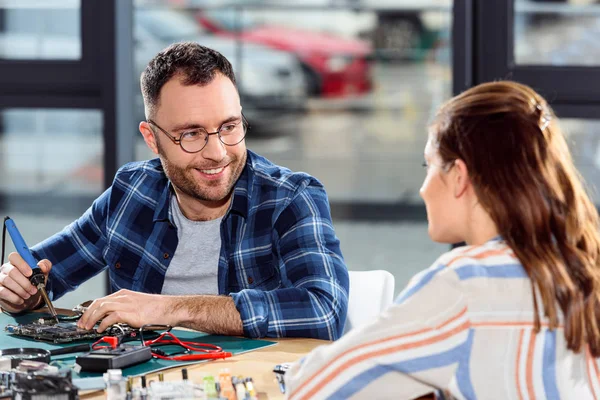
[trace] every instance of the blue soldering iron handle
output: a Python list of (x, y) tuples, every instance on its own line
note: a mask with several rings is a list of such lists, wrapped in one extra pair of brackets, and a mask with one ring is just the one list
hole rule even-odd
[(29, 248), (25, 242), (23, 238), (12, 219), (8, 218), (5, 222), (5, 225), (10, 236), (17, 251), (22, 258), (26, 261), (28, 265), (32, 268), (33, 274), (41, 273), (41, 269), (38, 267), (37, 262), (33, 256)]

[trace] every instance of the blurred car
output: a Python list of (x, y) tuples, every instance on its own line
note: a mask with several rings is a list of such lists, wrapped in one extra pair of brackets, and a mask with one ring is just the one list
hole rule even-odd
[[(193, 16), (184, 11), (161, 8), (136, 9), (134, 20), (134, 68), (135, 118), (139, 121), (145, 119), (143, 112), (143, 102), (139, 86), (139, 77), (152, 57), (173, 42), (185, 40), (194, 41), (218, 50), (232, 62), (236, 76), (244, 113), (251, 124), (251, 135), (272, 136), (293, 133), (297, 127), (298, 114), (306, 110), (307, 86), (303, 72), (296, 58), (285, 52), (254, 44), (240, 44), (229, 38), (220, 38), (203, 31)], [(5, 11), (6, 27), (8, 31), (0, 32), (0, 58), (23, 59), (78, 59), (81, 55), (81, 45), (78, 32), (79, 10), (75, 8), (65, 8), (48, 13), (44, 10), (14, 9)], [(68, 132), (78, 132), (82, 123), (76, 114), (66, 114), (61, 117), (62, 130)], [(5, 114), (3, 118), (5, 126), (14, 126), (10, 119), (15, 118), (14, 114)], [(45, 22), (34, 26), (23, 23), (27, 18)], [(42, 119), (43, 125), (49, 125), (54, 113)], [(136, 135), (138, 129), (133, 128)]]
[(421, 60), (430, 48), (434, 47), (440, 35), (450, 30), (452, 10), (452, 0), (336, 0), (352, 7), (357, 7), (374, 12), (377, 18), (376, 27), (372, 33), (373, 44), (377, 49), (378, 55), (384, 58), (417, 61)]
[(203, 27), (223, 37), (235, 38), (245, 43), (257, 43), (287, 52), (295, 56), (300, 60), (308, 83), (309, 93), (316, 96), (329, 97), (342, 97), (367, 93), (372, 90), (371, 69), (369, 58), (372, 52), (370, 44), (362, 40), (344, 38), (336, 35), (290, 27), (285, 25), (285, 20), (282, 20), (280, 25), (260, 23), (245, 11), (240, 19), (236, 9), (224, 8), (201, 10), (197, 12), (197, 19)]
[[(202, 30), (193, 17), (185, 11), (161, 8), (137, 9), (134, 16), (135, 58), (136, 75), (139, 76), (146, 66), (148, 61), (159, 51), (171, 43), (185, 40), (197, 42), (220, 52), (231, 61), (235, 73), (244, 112), (250, 123), (252, 135), (271, 136), (293, 133), (297, 129), (298, 115), (306, 110), (307, 92), (307, 85), (301, 68), (297, 60), (289, 54), (263, 46), (249, 43), (241, 43), (229, 38), (211, 36)], [(138, 97), (139, 108), (143, 110), (141, 96)]]

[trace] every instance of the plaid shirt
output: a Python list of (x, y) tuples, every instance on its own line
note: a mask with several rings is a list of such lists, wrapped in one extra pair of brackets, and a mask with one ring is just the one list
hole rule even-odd
[[(248, 150), (247, 163), (235, 187), (232, 202), (221, 224), (221, 247), (218, 269), (218, 294), (232, 296), (243, 322), (244, 334), (251, 337), (307, 337), (334, 340), (341, 336), (346, 318), (349, 284), (348, 274), (332, 224), (327, 196), (323, 187), (316, 179), (304, 173), (293, 173)], [(35, 246), (32, 250), (38, 259), (48, 258), (53, 264), (47, 287), (51, 298), (56, 299), (107, 268), (112, 290), (126, 289), (150, 293), (161, 293), (165, 275), (178, 243), (177, 232), (169, 205), (172, 190), (159, 159), (126, 164), (117, 173), (112, 186), (102, 194), (82, 216), (59, 233)]]

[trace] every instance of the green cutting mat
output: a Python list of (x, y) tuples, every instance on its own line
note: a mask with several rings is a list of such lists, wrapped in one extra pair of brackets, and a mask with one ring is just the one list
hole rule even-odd
[[(11, 335), (4, 331), (4, 327), (9, 324), (25, 324), (50, 315), (43, 313), (31, 313), (15, 316), (0, 312), (0, 350), (11, 348), (27, 347), (32, 348), (41, 348), (50, 350), (85, 343), (85, 341), (80, 341), (64, 344), (55, 344)], [(228, 336), (210, 335), (200, 332), (179, 330), (173, 329), (171, 332), (180, 339), (212, 344), (220, 346), (224, 351), (239, 354), (274, 345), (276, 342)], [(123, 376), (138, 376), (173, 367), (198, 363), (207, 361), (181, 362), (161, 360), (153, 358), (147, 362), (123, 369)], [(74, 353), (65, 355), (53, 357), (52, 361), (58, 360), (65, 365), (74, 365), (75, 357), (82, 353)], [(102, 376), (102, 373), (81, 372), (80, 374), (73, 373), (73, 378), (82, 377), (80, 378)], [(167, 353), (182, 350), (177, 346), (161, 346)]]

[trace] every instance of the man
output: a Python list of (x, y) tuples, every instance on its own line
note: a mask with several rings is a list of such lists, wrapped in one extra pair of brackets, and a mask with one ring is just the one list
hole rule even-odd
[[(276, 165), (246, 149), (244, 140), (247, 129), (231, 65), (220, 53), (194, 43), (187, 42), (171, 45), (150, 61), (141, 79), (147, 121), (141, 122), (139, 128), (147, 145), (160, 158), (149, 161), (126, 164), (118, 171), (113, 183), (76, 222), (32, 249), (43, 271), (48, 275), (47, 286), (51, 298), (57, 298), (103, 270), (108, 269), (113, 294), (94, 301), (77, 324), (89, 330), (102, 319), (97, 329), (101, 331), (118, 322), (135, 326), (156, 323), (187, 327), (211, 333), (257, 337), (309, 337), (334, 340), (341, 335), (346, 317), (349, 285), (348, 275), (332, 224), (326, 193), (319, 181), (303, 173), (294, 173)], [(27, 280), (31, 270), (18, 254), (12, 253), (0, 272), (0, 307), (12, 313), (41, 306), (40, 296)]]

